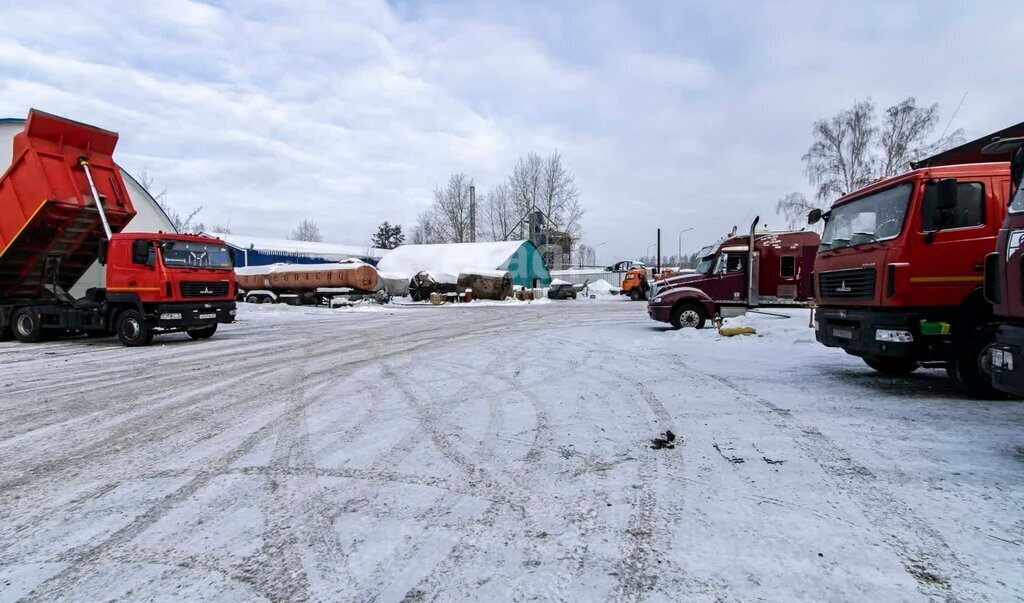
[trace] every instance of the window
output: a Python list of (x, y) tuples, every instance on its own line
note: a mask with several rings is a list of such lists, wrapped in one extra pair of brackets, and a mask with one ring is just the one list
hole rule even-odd
[(132, 261), (134, 264), (147, 265), (155, 265), (155, 249), (149, 241), (143, 240), (134, 240), (132, 246)]
[(951, 210), (940, 212), (935, 209), (938, 198), (938, 184), (929, 182), (925, 188), (921, 208), (922, 231), (926, 232), (940, 230), (961, 228), (984, 225), (985, 221), (985, 198), (983, 184), (975, 182), (957, 182), (957, 206)]
[(895, 238), (901, 233), (913, 187), (912, 183), (905, 182), (894, 186), (848, 202), (843, 202), (832, 209), (823, 233), (819, 250), (827, 251)]
[(780, 275), (782, 278), (791, 279), (796, 277), (796, 256), (784, 256), (781, 258), (780, 269)]
[(744, 267), (745, 254), (731, 253), (729, 254), (720, 254), (717, 259), (714, 270), (714, 274), (727, 273), (733, 273), (742, 271)]

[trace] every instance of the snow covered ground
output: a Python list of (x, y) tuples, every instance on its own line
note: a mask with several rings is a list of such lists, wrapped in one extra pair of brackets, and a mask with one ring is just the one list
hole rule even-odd
[[(1007, 601), (1024, 597), (1024, 404), (965, 401), (948, 386), (941, 371), (926, 371), (896, 380), (874, 374), (856, 359), (814, 343), (805, 311), (783, 320), (756, 315), (738, 322), (757, 326), (760, 336), (721, 338), (714, 330), (671, 332), (647, 318), (642, 303), (583, 301), (538, 304), (362, 307), (338, 310), (241, 305), (239, 321), (205, 342), (170, 335), (148, 349), (129, 350), (110, 340), (79, 340), (37, 345), (0, 343), (0, 600), (203, 599), (221, 601), (284, 600), (692, 600)], [(669, 428), (677, 435), (675, 449), (651, 450), (650, 440)]]

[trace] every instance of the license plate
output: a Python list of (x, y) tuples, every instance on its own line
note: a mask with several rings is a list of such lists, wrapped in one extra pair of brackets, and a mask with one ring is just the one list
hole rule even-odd
[(207, 314), (201, 314), (197, 317), (200, 319), (214, 319), (218, 316), (217, 315), (216, 313), (211, 313)]
[(838, 338), (851, 339), (853, 338), (853, 332), (847, 329), (833, 328), (832, 333), (833, 336)]

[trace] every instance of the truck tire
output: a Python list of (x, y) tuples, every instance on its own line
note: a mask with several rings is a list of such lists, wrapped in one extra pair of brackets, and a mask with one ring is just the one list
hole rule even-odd
[(256, 304), (261, 304), (265, 301), (263, 296), (255, 295), (250, 295), (244, 299), (247, 303)]
[(120, 313), (117, 318), (116, 325), (116, 330), (119, 341), (126, 346), (132, 347), (145, 346), (150, 344), (154, 335), (152, 328), (147, 322), (145, 318), (139, 311), (132, 309), (128, 309)]
[(19, 341), (25, 343), (38, 343), (45, 339), (42, 323), (38, 315), (29, 308), (23, 308), (15, 311), (11, 317), (11, 327), (14, 337)]
[(983, 324), (974, 328), (965, 335), (958, 345), (954, 345), (954, 358), (947, 367), (947, 374), (955, 386), (971, 396), (984, 399), (994, 399), (1007, 397), (992, 386), (991, 381), (989, 349), (995, 339), (997, 324)]
[(676, 329), (688, 328), (703, 329), (705, 325), (707, 317), (707, 313), (700, 305), (689, 303), (685, 303), (679, 305), (674, 308), (671, 316), (671, 324)]
[(912, 373), (920, 367), (919, 363), (913, 360), (898, 358), (890, 358), (881, 357), (877, 358), (862, 358), (869, 367), (882, 374), (893, 376), (904, 376)]
[(191, 329), (186, 332), (193, 340), (207, 339), (213, 336), (217, 330), (217, 323), (209, 326), (196, 329)]

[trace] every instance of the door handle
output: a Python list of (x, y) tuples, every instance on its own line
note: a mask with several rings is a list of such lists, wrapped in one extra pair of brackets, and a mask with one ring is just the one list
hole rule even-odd
[(975, 264), (974, 267), (974, 271), (983, 273), (985, 269), (984, 264)]

